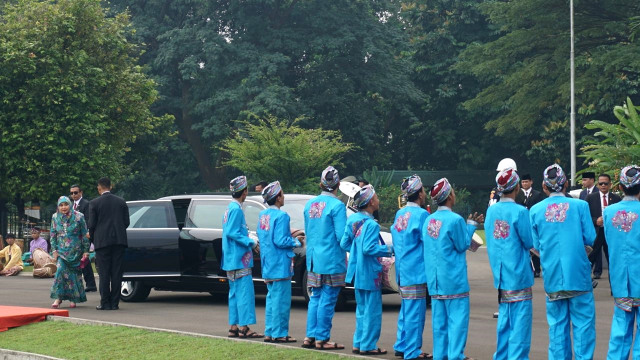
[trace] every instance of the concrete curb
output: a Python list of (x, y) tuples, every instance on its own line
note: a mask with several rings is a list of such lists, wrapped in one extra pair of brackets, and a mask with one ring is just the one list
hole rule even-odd
[(4, 349), (0, 348), (0, 360), (63, 360), (63, 359), (37, 354), (31, 353), (12, 350)]
[[(248, 343), (269, 346), (279, 347), (285, 349), (293, 349), (309, 351), (316, 353), (319, 351), (312, 349), (304, 349), (299, 346), (295, 347), (274, 343), (268, 343), (245, 339), (231, 338), (220, 336), (198, 333), (167, 329), (150, 327), (103, 321), (77, 318), (48, 315), (47, 317), (47, 321), (55, 321), (66, 322), (79, 325), (110, 326), (117, 327), (124, 327), (144, 330), (156, 332), (162, 332), (186, 336), (209, 338)], [(347, 354), (336, 352), (323, 350), (322, 352), (347, 358), (369, 358), (374, 359), (374, 357)]]

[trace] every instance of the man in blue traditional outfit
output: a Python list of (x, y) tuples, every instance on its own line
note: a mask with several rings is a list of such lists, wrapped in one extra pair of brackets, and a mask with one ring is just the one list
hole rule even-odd
[(333, 316), (337, 299), (341, 288), (345, 286), (346, 268), (346, 253), (340, 246), (340, 241), (344, 232), (346, 221), (346, 207), (337, 197), (340, 180), (338, 172), (334, 167), (329, 166), (322, 173), (320, 186), (323, 191), (320, 195), (309, 200), (304, 209), (305, 231), (307, 237), (306, 264), (308, 273), (307, 284), (310, 294), (309, 298), (307, 322), (307, 333), (302, 346), (306, 348), (315, 348), (320, 350), (331, 349), (343, 349), (345, 345), (329, 342)]
[[(623, 168), (620, 175), (620, 188), (625, 195), (622, 201), (604, 208), (604, 229), (609, 248), (610, 257), (613, 261), (609, 265), (610, 278), (615, 304), (611, 330), (608, 355), (607, 359), (611, 360), (628, 359), (634, 332), (634, 320), (636, 327), (640, 325), (640, 313), (637, 309), (640, 305), (640, 223), (636, 223), (640, 215), (640, 167), (633, 165)], [(633, 359), (640, 359), (640, 341), (636, 331), (636, 338), (633, 348)]]
[(383, 268), (378, 257), (390, 257), (393, 251), (392, 246), (380, 244), (380, 227), (373, 217), (373, 212), (379, 209), (379, 201), (372, 185), (365, 185), (354, 197), (354, 204), (358, 209), (361, 220), (351, 223), (351, 228), (345, 230), (353, 235), (346, 281), (353, 282), (356, 294), (357, 307), (356, 312), (356, 323), (353, 348), (354, 352), (364, 355), (385, 355), (387, 351), (376, 346), (380, 335), (382, 316), (382, 299), (381, 295)]
[(291, 236), (290, 223), (290, 218), (288, 214), (280, 209), (284, 204), (284, 196), (280, 183), (276, 181), (269, 184), (262, 190), (262, 197), (269, 208), (260, 212), (257, 233), (259, 239), (262, 270), (262, 276), (266, 283), (268, 291), (265, 310), (265, 342), (286, 343), (297, 341), (288, 335), (291, 301), (291, 278), (293, 274), (293, 263), (294, 257), (293, 248), (300, 247), (302, 243)]
[(466, 224), (462, 217), (451, 210), (456, 200), (455, 194), (447, 178), (442, 178), (435, 183), (430, 192), (431, 197), (438, 206), (437, 211), (428, 217), (422, 228), (424, 243), (424, 259), (427, 277), (427, 286), (431, 295), (432, 302), (433, 352), (434, 359), (462, 360), (468, 358), (464, 354), (468, 332), (469, 314), (469, 287), (467, 273), (466, 252), (470, 245), (473, 234), (479, 222), (483, 222), (484, 216), (475, 214), (469, 217)]
[(574, 342), (573, 351), (576, 360), (593, 359), (595, 344), (595, 311), (591, 273), (591, 266), (584, 246), (592, 246), (596, 235), (591, 219), (588, 203), (580, 200), (566, 197), (567, 179), (561, 167), (555, 164), (546, 168), (543, 174), (543, 190), (549, 197), (530, 208), (530, 216), (534, 246), (539, 251), (543, 272), (544, 286), (547, 297), (546, 302), (547, 318), (549, 325), (549, 342), (548, 359), (570, 359), (572, 354), (570, 333), (572, 329)]
[(426, 272), (415, 270), (425, 268), (422, 226), (429, 215), (428, 211), (423, 208), (426, 200), (426, 195), (420, 178), (417, 174), (403, 180), (401, 187), (402, 194), (406, 197), (407, 205), (397, 212), (391, 230), (393, 241), (395, 257), (396, 280), (399, 285), (402, 301), (397, 326), (397, 338), (394, 348), (396, 356), (402, 356), (406, 359), (428, 359), (433, 357), (421, 351), (423, 333), (425, 321), (427, 288), (426, 283)]
[(229, 337), (252, 338), (260, 338), (265, 336), (251, 330), (247, 325), (256, 324), (254, 287), (252, 279), (253, 256), (252, 250), (258, 244), (248, 237), (248, 230), (242, 209), (242, 205), (248, 193), (246, 176), (239, 176), (230, 181), (230, 189), (233, 199), (229, 205), (223, 217), (223, 233), (222, 246), (223, 252), (222, 269), (226, 271), (229, 284), (228, 304), (229, 308)]
[(532, 292), (531, 287), (534, 283), (533, 274), (530, 270), (529, 259), (529, 251), (533, 246), (529, 213), (527, 208), (516, 203), (516, 197), (520, 192), (519, 177), (515, 169), (509, 168), (498, 173), (496, 180), (497, 188), (501, 199), (487, 210), (485, 222), (485, 232), (487, 240), (488, 254), (494, 278), (494, 285), (499, 293), (499, 314), (497, 326), (497, 348), (493, 360), (524, 360), (529, 359), (532, 325)]

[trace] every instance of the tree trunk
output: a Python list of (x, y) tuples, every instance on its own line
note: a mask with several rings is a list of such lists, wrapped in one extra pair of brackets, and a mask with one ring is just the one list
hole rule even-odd
[(181, 106), (182, 110), (180, 114), (175, 114), (176, 122), (180, 130), (179, 136), (189, 144), (196, 160), (200, 173), (205, 184), (210, 190), (215, 190), (225, 186), (226, 182), (223, 170), (216, 170), (215, 165), (211, 157), (210, 150), (203, 142), (199, 133), (193, 130), (193, 120), (189, 112), (190, 108), (189, 104), (191, 99), (190, 98), (189, 90), (190, 86), (187, 82), (182, 82), (182, 87)]

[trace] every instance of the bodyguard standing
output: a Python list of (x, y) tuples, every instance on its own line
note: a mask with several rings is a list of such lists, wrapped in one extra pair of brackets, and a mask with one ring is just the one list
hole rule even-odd
[[(75, 184), (70, 187), (70, 198), (74, 201), (72, 206), (73, 210), (75, 210), (83, 214), (85, 218), (86, 223), (89, 224), (89, 216), (90, 218), (89, 207), (90, 201), (83, 197), (83, 191), (80, 186)], [(94, 292), (97, 290), (95, 278), (92, 266), (86, 266), (82, 268), (82, 272), (85, 282), (85, 292)]]
[(111, 181), (107, 176), (98, 180), (97, 190), (100, 196), (91, 201), (89, 208), (89, 218), (90, 222), (89, 229), (90, 237), (93, 241), (96, 254), (96, 262), (98, 267), (99, 281), (99, 288), (101, 299), (100, 304), (95, 309), (100, 310), (118, 310), (120, 297), (122, 273), (122, 263), (125, 250), (128, 245), (126, 229), (129, 225), (129, 213), (127, 204), (123, 199), (111, 193)]
[(598, 181), (597, 185), (598, 191), (594, 191), (585, 198), (589, 206), (591, 217), (597, 236), (593, 246), (593, 250), (589, 257), (590, 262), (594, 268), (594, 278), (599, 279), (602, 271), (602, 264), (597, 268), (597, 261), (599, 258), (602, 263), (602, 252), (604, 252), (605, 257), (609, 263), (609, 254), (607, 241), (603, 226), (603, 213), (607, 206), (617, 203), (621, 200), (619, 196), (610, 192), (611, 184), (611, 179), (609, 175), (604, 173), (598, 176)]

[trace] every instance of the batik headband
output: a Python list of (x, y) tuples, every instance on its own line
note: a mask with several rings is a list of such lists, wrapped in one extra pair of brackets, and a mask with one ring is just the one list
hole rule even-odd
[(452, 188), (449, 182), (446, 178), (442, 178), (435, 183), (431, 190), (430, 195), (433, 200), (437, 205), (445, 201), (451, 192)]
[(620, 184), (621, 184), (628, 189), (629, 188), (640, 184), (640, 168), (636, 165), (630, 165), (622, 169), (620, 176)]
[(566, 176), (560, 166), (556, 164), (553, 164), (545, 169), (543, 175), (543, 181), (546, 186), (555, 192), (560, 192), (567, 180)]
[(278, 196), (282, 189), (280, 184), (278, 180), (269, 184), (263, 189), (262, 194), (261, 194), (263, 198), (265, 203), (269, 201)]
[(354, 204), (357, 208), (361, 209), (366, 207), (369, 203), (375, 194), (375, 191), (372, 185), (366, 185), (354, 196)]
[(502, 194), (502, 193), (510, 191), (516, 188), (517, 184), (519, 183), (520, 179), (516, 171), (512, 168), (508, 168), (498, 173), (496, 177), (496, 183), (498, 192)]
[(408, 178), (403, 179), (403, 183), (401, 185), (401, 190), (403, 194), (407, 196), (420, 192), (423, 187), (423, 185), (420, 177), (419, 176), (414, 174)]
[(329, 166), (322, 172), (321, 181), (324, 188), (330, 191), (333, 191), (340, 181), (339, 175), (337, 170), (333, 166)]
[(247, 178), (242, 175), (235, 178), (230, 181), (230, 185), (229, 187), (231, 192), (234, 193), (238, 192), (245, 189), (247, 186)]

